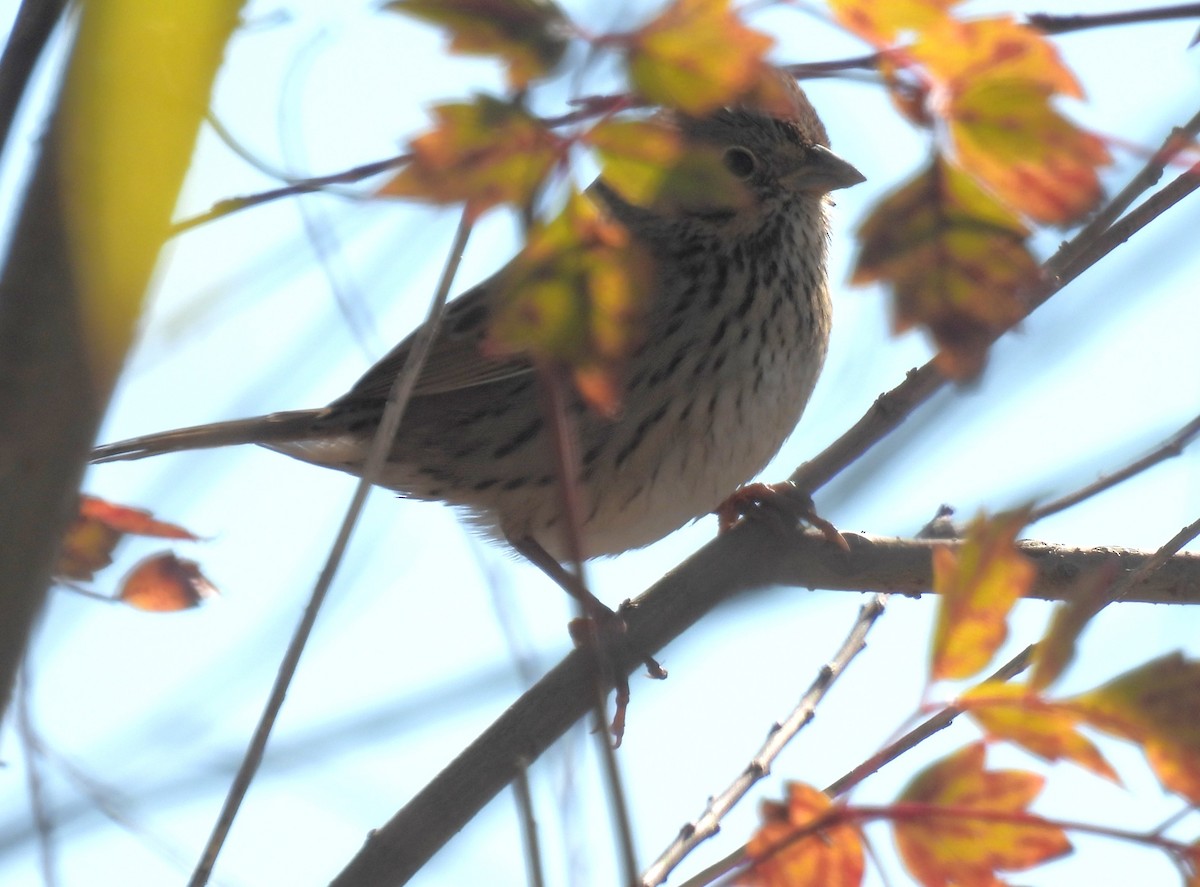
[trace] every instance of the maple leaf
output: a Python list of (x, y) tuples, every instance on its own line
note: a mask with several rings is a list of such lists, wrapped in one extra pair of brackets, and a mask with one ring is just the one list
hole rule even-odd
[(640, 29), (624, 37), (630, 79), (637, 91), (651, 103), (676, 108), (694, 116), (701, 116), (753, 93), (759, 106), (784, 113), (790, 109), (790, 101), (780, 87), (775, 71), (763, 57), (773, 43), (772, 38), (745, 25), (728, 0), (672, 0), (660, 15)]
[[(1020, 871), (1072, 852), (1064, 831), (1027, 813), (1027, 808), (1040, 791), (1045, 780), (1033, 773), (1015, 770), (985, 771), (985, 746), (976, 742), (925, 769), (910, 782), (894, 809), (900, 814), (908, 802), (919, 806), (912, 815), (894, 820), (894, 838), (905, 867), (924, 885), (999, 885), (997, 871)], [(935, 808), (946, 808), (943, 815)]]
[(1159, 658), (1132, 670), (1093, 690), (1066, 701), (1093, 727), (1141, 744), (1150, 765), (1165, 788), (1185, 797), (1194, 804), (1200, 803), (1200, 661), (1186, 659), (1176, 652)]
[(1047, 700), (1028, 687), (996, 681), (987, 681), (968, 690), (957, 698), (955, 704), (965, 710), (990, 736), (1014, 742), (1045, 761), (1070, 760), (1092, 772), (1119, 783), (1116, 772), (1092, 742), (1078, 732), (1077, 726), (1085, 718), (1071, 705)]
[(547, 0), (392, 0), (383, 7), (447, 28), (450, 35), (450, 49), (461, 54), (498, 56), (506, 64), (509, 84), (516, 89), (524, 88), (534, 79), (544, 76), (557, 66), (566, 50), (571, 30), (570, 22), (560, 8)]
[(1027, 510), (1001, 514), (990, 520), (980, 515), (967, 527), (965, 539), (956, 550), (941, 544), (933, 550), (933, 586), (940, 599), (934, 635), (931, 671), (933, 679), (970, 677), (983, 668), (1007, 636), (1007, 616), (1013, 605), (1026, 593), (1036, 574), (1036, 567), (1015, 547), (1015, 537), (1027, 521)]
[(604, 217), (593, 202), (579, 192), (572, 192), (559, 216), (532, 229), (525, 246), (495, 281), (497, 303), (492, 326), (484, 346), (486, 352), (497, 357), (526, 353), (536, 361), (569, 366), (583, 398), (603, 414), (612, 415), (619, 409), (620, 391), (618, 376), (620, 365), (633, 346), (641, 304), (650, 286), (651, 265), (645, 252), (630, 242), (626, 228)]
[(906, 55), (921, 66), (933, 82), (932, 102), (946, 122), (958, 162), (1017, 210), (1042, 223), (1067, 224), (1089, 211), (1103, 196), (1096, 168), (1111, 161), (1106, 147), (1099, 138), (1075, 126), (1050, 105), (1055, 93), (1082, 98), (1082, 90), (1070, 69), (1062, 62), (1053, 44), (1037, 31), (1006, 17), (961, 21), (946, 16), (927, 23)]
[(116, 599), (135, 608), (152, 612), (175, 612), (196, 607), (204, 600), (216, 596), (218, 591), (200, 572), (197, 563), (177, 558), (173, 553), (164, 552), (152, 556), (138, 563), (123, 580)]
[(786, 804), (765, 801), (762, 807), (762, 825), (747, 844), (746, 857), (754, 861), (751, 867), (738, 877), (737, 883), (746, 887), (856, 887), (862, 882), (864, 867), (862, 835), (853, 824), (842, 822), (821, 826), (820, 821), (836, 809), (828, 796), (813, 787), (797, 783), (788, 783)]
[(411, 140), (412, 161), (378, 192), (388, 196), (410, 197), (442, 203), (464, 202), (474, 216), (502, 202), (526, 207), (566, 150), (566, 143), (520, 106), (481, 94), (469, 103), (454, 103), (434, 106), (435, 128)]
[(891, 0), (885, 4), (874, 0), (829, 0), (829, 5), (837, 20), (854, 33), (876, 46), (883, 46), (892, 42), (903, 32), (924, 30), (945, 19), (950, 8), (959, 4), (963, 0)]
[(967, 378), (980, 372), (991, 340), (1022, 318), (1026, 312), (1019, 294), (1040, 276), (1039, 266), (1025, 244), (1029, 231), (1015, 216), (958, 169), (936, 156), (930, 166), (906, 185), (883, 200), (858, 230), (860, 249), (851, 280), (859, 284), (882, 280), (893, 286), (893, 326), (898, 333), (918, 323), (929, 329), (940, 349), (936, 359), (939, 369), (950, 378)]

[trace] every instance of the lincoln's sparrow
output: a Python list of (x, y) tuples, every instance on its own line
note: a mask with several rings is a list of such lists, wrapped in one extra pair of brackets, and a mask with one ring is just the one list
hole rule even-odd
[[(578, 440), (583, 556), (619, 553), (648, 544), (713, 509), (768, 462), (797, 423), (815, 384), (826, 353), (831, 317), (826, 273), (828, 192), (861, 182), (864, 176), (829, 150), (826, 131), (801, 90), (789, 81), (795, 113), (777, 118), (748, 107), (725, 108), (702, 120), (677, 119), (688, 139), (718, 150), (730, 175), (741, 180), (750, 199), (732, 208), (655, 210), (629, 204), (600, 179), (589, 194), (653, 255), (656, 290), (646, 294), (642, 342), (628, 362), (622, 413), (615, 421), (598, 416), (576, 401), (567, 406)], [(494, 277), (451, 303), (379, 483), (413, 497), (463, 506), (470, 519), (491, 533), (562, 558), (566, 555), (554, 458), (531, 366), (491, 360), (478, 349), (488, 327)], [(253, 443), (317, 464), (359, 474), (390, 388), (411, 347), (410, 337), (369, 370), (349, 392), (329, 406), (159, 433), (98, 448), (94, 461), (130, 459), (176, 450)]]

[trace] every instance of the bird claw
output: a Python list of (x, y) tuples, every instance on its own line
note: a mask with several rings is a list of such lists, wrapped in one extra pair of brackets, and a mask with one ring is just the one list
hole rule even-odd
[(723, 534), (729, 531), (743, 518), (771, 517), (791, 521), (800, 520), (820, 531), (827, 541), (848, 552), (848, 543), (833, 524), (818, 515), (811, 497), (789, 481), (772, 484), (757, 482), (744, 485), (737, 490), (716, 509), (719, 525), (719, 533)]
[[(629, 682), (620, 663), (630, 654), (624, 613), (633, 608), (632, 602), (626, 600), (616, 612), (606, 609), (590, 616), (573, 619), (568, 625), (568, 631), (576, 647), (593, 650), (602, 681), (613, 685), (616, 708), (609, 729), (613, 739), (613, 748), (619, 748), (623, 739), (628, 705), (631, 696)], [(666, 679), (667, 671), (652, 657), (639, 653), (651, 678)]]

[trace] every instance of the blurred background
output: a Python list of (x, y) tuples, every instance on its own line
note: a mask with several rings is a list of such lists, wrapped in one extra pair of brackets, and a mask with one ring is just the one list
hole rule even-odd
[[(180, 615), (147, 614), (55, 591), (27, 667), (29, 717), (46, 754), (39, 773), (55, 826), (50, 838), (61, 885), (183, 883), (213, 822), (353, 488), (353, 479), (249, 447), (101, 466), (89, 473), (84, 490), (183, 524), (206, 540), (178, 547), (223, 591), (221, 599)], [(225, 847), (213, 883), (224, 885), (325, 884), (366, 838), (569, 648), (567, 598), (534, 569), (469, 534), (448, 509), (375, 492), (309, 647), (260, 771)], [(820, 493), (818, 510), (842, 530), (911, 536), (946, 502), (963, 518), (1070, 491), (1146, 452), (1200, 412), (1200, 201), (1192, 197), (1141, 233), (999, 343), (978, 383), (939, 395), (887, 441)], [(458, 212), (365, 197), (366, 187), (256, 207), (191, 231), (172, 242), (140, 338), (99, 439), (107, 441), (188, 424), (322, 404), (336, 397), (425, 314)], [(426, 124), (428, 104), (504, 88), (496, 64), (445, 54), (442, 33), (364, 2), (250, 2), (215, 89), (212, 112), (253, 164), (206, 127), (177, 216), (280, 184), (267, 171), (321, 175), (394, 154)], [(646, 864), (741, 771), (774, 722), (787, 714), (854, 621), (859, 596), (788, 588), (763, 591), (721, 608), (660, 655), (671, 676), (665, 684), (634, 678), (627, 735), (620, 751), (638, 849)], [(827, 445), (932, 352), (919, 333), (892, 338), (884, 292), (847, 285), (856, 229), (871, 206), (927, 159), (927, 137), (900, 120), (874, 76), (805, 82), (839, 152), (866, 173), (868, 184), (838, 193), (831, 276), (836, 285), (835, 333), (826, 370), (800, 427), (762, 479), (777, 480)], [(1109, 141), (1116, 160), (1104, 177), (1117, 190), (1171, 130), (1198, 111), (1200, 50), (1187, 51), (1196, 21), (1093, 30), (1056, 39), (1089, 96), (1063, 109)], [(894, 600), (852, 668), (752, 797), (778, 798), (788, 778), (825, 786), (879, 747), (921, 702), (933, 600)], [(530, 771), (550, 883), (607, 884), (617, 880), (609, 813), (595, 763), (595, 740), (580, 726)], [(1030, 528), (1030, 537), (1072, 545), (1155, 549), (1200, 512), (1200, 450), (1191, 450), (1115, 490)], [(1053, 774), (1037, 812), (1146, 830), (1184, 806), (1163, 794), (1134, 747), (1104, 744), (1126, 785), (1112, 786), (1068, 765), (1050, 767), (997, 748), (990, 761)], [(1184, 608), (1120, 605), (1100, 614), (1060, 691), (1082, 691), (1166, 650), (1200, 651), (1200, 616)], [(413, 883), (526, 884), (514, 799), (503, 792)], [(0, 734), (0, 884), (42, 883), (22, 746), (11, 722)], [(1079, 837), (1076, 855), (1021, 877), (1022, 884), (1173, 883), (1165, 858), (1139, 847)], [(818, 4), (776, 4), (753, 13), (751, 22), (775, 36), (778, 62), (819, 61), (864, 53), (865, 46), (824, 21)], [(649, 548), (591, 566), (593, 589), (612, 606), (635, 595), (716, 533), (710, 517)], [(486, 277), (516, 251), (516, 220), (492, 212), (472, 235), (455, 291)], [(960, 724), (861, 786), (854, 799), (883, 804), (925, 763), (975, 737)], [(657, 2), (565, 2), (564, 7), (588, 31), (630, 30), (654, 13)], [(614, 70), (601, 65), (537, 88), (535, 107), (556, 114), (575, 96), (612, 91)], [(748, 799), (682, 870), (690, 873), (742, 844), (753, 831), (758, 805)], [(39, 132), (38, 107), (28, 107), (0, 176), (7, 207)], [(1017, 607), (1010, 653), (1039, 637), (1049, 609), (1033, 601)], [(1016, 12), (1093, 13), (1155, 4), (1046, 1)], [(130, 542), (101, 586), (162, 544)], [(894, 857), (885, 828), (869, 830), (884, 861)], [(1035, 239), (1043, 257), (1063, 238), (1050, 230)], [(1013, 5), (973, 2), (970, 14), (1013, 11)], [(1193, 814), (1171, 832), (1191, 840), (1200, 821)]]

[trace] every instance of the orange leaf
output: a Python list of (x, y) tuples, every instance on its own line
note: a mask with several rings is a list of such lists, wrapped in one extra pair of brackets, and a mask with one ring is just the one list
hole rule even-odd
[(881, 3), (876, 0), (829, 0), (829, 4), (837, 20), (854, 33), (876, 46), (883, 46), (893, 42), (899, 33), (913, 30), (922, 31), (945, 19), (950, 8), (957, 5), (962, 0), (890, 0), (886, 3)]
[(548, 73), (559, 63), (565, 51), (570, 33), (570, 23), (560, 8), (548, 0), (392, 0), (384, 7), (444, 27), (450, 32), (452, 51), (470, 55), (497, 55), (506, 63), (509, 83), (515, 89), (524, 88), (532, 80)]
[(762, 807), (762, 826), (746, 846), (746, 856), (754, 861), (749, 869), (739, 876), (736, 883), (750, 887), (856, 887), (861, 884), (864, 872), (862, 837), (858, 829), (850, 823), (819, 825), (835, 808), (828, 796), (813, 787), (797, 783), (789, 783), (787, 804), (765, 802)]
[(757, 90), (760, 106), (786, 113), (789, 105), (764, 54), (773, 44), (772, 38), (745, 25), (728, 0), (673, 0), (657, 18), (627, 37), (627, 60), (631, 80), (638, 92), (652, 103), (676, 108), (694, 116), (701, 116)]
[(115, 547), (126, 534), (189, 540), (197, 540), (196, 536), (180, 526), (154, 519), (150, 512), (117, 504), (93, 496), (81, 495), (77, 515), (65, 534), (55, 571), (57, 577), (76, 580), (91, 580), (96, 572), (110, 565)]
[[(1072, 851), (1064, 832), (1028, 814), (1026, 809), (1041, 790), (1044, 780), (1035, 774), (1022, 771), (985, 771), (985, 747), (977, 742), (934, 764), (915, 777), (902, 794), (898, 808), (906, 802), (947, 809), (945, 816), (928, 811), (895, 821), (894, 827), (895, 843), (905, 866), (924, 885), (1000, 885), (996, 872), (1024, 870)], [(988, 817), (989, 813), (1010, 814), (1002, 817)]]
[(472, 102), (434, 106), (435, 128), (410, 142), (413, 160), (379, 191), (384, 195), (416, 198), (443, 203), (465, 202), (476, 215), (497, 204), (528, 205), (565, 150), (565, 143), (522, 108), (482, 94)]
[(1200, 661), (1188, 660), (1177, 652), (1152, 661), (1068, 702), (1091, 726), (1142, 744), (1149, 763), (1164, 787), (1185, 797), (1194, 804), (1200, 803)]
[(1076, 730), (1083, 716), (1070, 705), (1061, 705), (1046, 699), (1024, 686), (988, 681), (967, 690), (956, 701), (990, 736), (1014, 742), (1040, 758), (1051, 762), (1068, 759), (1099, 775), (1120, 783), (1116, 773), (1094, 744)]
[(941, 350), (937, 358), (940, 371), (953, 378), (971, 377), (981, 369), (990, 341), (1025, 315), (1020, 295), (1039, 275), (1038, 264), (1024, 243), (1029, 232), (1018, 219), (964, 174), (938, 157), (924, 173), (880, 203), (859, 231), (860, 251), (853, 275), (855, 284), (881, 280), (891, 283), (894, 291), (894, 325), (898, 333), (916, 324), (927, 326)]
[(141, 610), (156, 612), (174, 612), (198, 606), (202, 600), (215, 596), (219, 593), (200, 572), (197, 563), (177, 558), (173, 553), (164, 552), (143, 560), (127, 574), (117, 595), (117, 600)]
[(963, 94), (981, 81), (1024, 83), (1041, 87), (1045, 96), (1056, 92), (1080, 99), (1083, 94), (1076, 77), (1062, 61), (1054, 45), (1041, 33), (1006, 16), (962, 21), (947, 17), (931, 18), (908, 53), (913, 59), (923, 65), (944, 91), (952, 97)]
[(962, 679), (974, 675), (986, 665), (1007, 636), (1007, 615), (1016, 601), (1026, 593), (1036, 574), (1036, 567), (1014, 546), (1015, 537), (1027, 520), (1027, 512), (1023, 510), (999, 515), (990, 521), (981, 515), (968, 526), (965, 540), (955, 549), (942, 545), (933, 551), (933, 588), (940, 597), (933, 646), (932, 679)]
[(531, 230), (524, 250), (497, 277), (497, 306), (485, 349), (495, 356), (526, 354), (539, 361), (570, 366), (582, 395), (599, 411), (610, 416), (619, 409), (617, 376), (620, 365), (633, 346), (642, 302), (651, 285), (651, 266), (647, 254), (630, 243), (625, 227), (605, 218), (588, 198), (574, 191), (558, 217)]
[(81, 495), (79, 513), (81, 518), (99, 521), (109, 527), (122, 533), (146, 536), (194, 541), (199, 538), (183, 527), (154, 519), (150, 512), (117, 504), (93, 496)]

